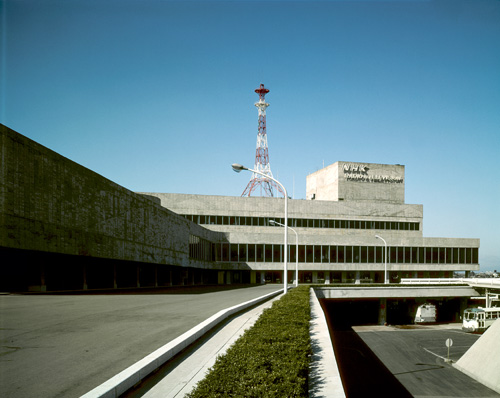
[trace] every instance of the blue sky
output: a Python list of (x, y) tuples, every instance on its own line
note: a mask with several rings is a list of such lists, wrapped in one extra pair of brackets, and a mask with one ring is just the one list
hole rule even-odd
[(256, 88), (263, 82), (269, 90), (267, 116), (268, 145), (272, 172), (296, 199), (305, 199), (306, 175), (338, 160), (406, 165), (406, 203), (424, 204), (424, 236), (481, 238), (481, 270), (500, 269), (500, 173), (500, 0), (441, 1), (261, 1), (45, 0), (1, 0), (0, 122), (57, 152), (134, 191), (167, 192), (240, 196), (247, 184), (251, 173), (234, 174), (229, 164), (236, 162), (253, 167), (257, 132)]

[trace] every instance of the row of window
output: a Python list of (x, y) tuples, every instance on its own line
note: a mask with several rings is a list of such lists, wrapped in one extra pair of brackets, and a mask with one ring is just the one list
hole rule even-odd
[(215, 261), (215, 256), (216, 250), (215, 248), (216, 244), (209, 241), (203, 238), (193, 235), (189, 235), (189, 257), (193, 259), (205, 261)]
[[(332, 284), (347, 283), (351, 284), (357, 281), (360, 283), (383, 283), (384, 271), (301, 271), (299, 269), (298, 276), (299, 284), (306, 283), (316, 283), (321, 284), (328, 283)], [(388, 278), (391, 283), (400, 283), (401, 278), (453, 278), (453, 271), (388, 271)], [(257, 280), (262, 274), (264, 279), (268, 283), (281, 283), (283, 276), (283, 271), (271, 271), (267, 270), (257, 273)], [(288, 281), (295, 281), (295, 270), (289, 268), (288, 275)], [(314, 274), (316, 274), (316, 278), (313, 278)]]
[[(194, 236), (190, 241), (190, 257), (199, 260), (221, 262), (283, 262), (283, 245), (275, 244), (248, 244), (212, 243)], [(295, 245), (289, 245), (288, 261), (295, 262), (298, 254), (298, 261), (304, 263), (384, 263), (384, 246), (299, 245), (297, 254)], [(440, 247), (388, 247), (387, 263), (412, 264), (478, 264), (478, 248)]]
[(493, 319), (495, 320), (500, 318), (500, 310), (498, 311), (487, 311), (485, 314), (485, 319)]
[[(288, 224), (290, 227), (317, 228), (344, 229), (391, 230), (414, 231), (418, 231), (420, 226), (418, 222), (373, 221), (355, 220), (308, 219), (296, 218), (288, 218)], [(272, 226), (269, 222), (271, 219), (284, 225), (284, 218), (255, 217), (235, 216), (192, 215), (184, 215), (184, 217), (198, 224), (209, 225), (231, 225), (254, 226)]]

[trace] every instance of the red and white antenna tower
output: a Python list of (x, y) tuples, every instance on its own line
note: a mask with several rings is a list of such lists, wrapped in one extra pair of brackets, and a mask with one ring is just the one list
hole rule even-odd
[[(260, 87), (254, 91), (259, 95), (259, 101), (254, 104), (258, 109), (258, 130), (255, 162), (254, 169), (270, 177), (273, 177), (270, 167), (268, 151), (266, 127), (266, 109), (270, 104), (265, 102), (265, 95), (270, 91), (264, 87), (264, 84), (260, 84)], [(256, 173), (252, 173), (252, 176), (247, 186), (241, 196), (249, 196), (260, 186), (260, 193), (265, 192), (266, 196), (274, 197), (273, 188), (277, 189), (284, 197), (286, 195), (281, 188), (272, 180)]]

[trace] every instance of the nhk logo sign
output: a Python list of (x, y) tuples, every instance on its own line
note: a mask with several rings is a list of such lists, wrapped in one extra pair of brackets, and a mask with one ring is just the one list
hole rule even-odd
[(343, 167), (345, 179), (348, 181), (359, 182), (382, 183), (391, 183), (402, 184), (405, 180), (401, 177), (396, 176), (378, 175), (369, 175), (368, 172), (370, 170), (366, 164), (345, 163)]
[(363, 173), (368, 173), (366, 172), (370, 169), (365, 165), (363, 164), (359, 164), (347, 163), (343, 165), (344, 173), (358, 173), (356, 172)]

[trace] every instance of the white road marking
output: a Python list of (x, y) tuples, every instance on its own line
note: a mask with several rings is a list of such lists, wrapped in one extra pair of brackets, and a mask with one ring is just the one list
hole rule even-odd
[(433, 355), (446, 361), (446, 358), (435, 353), (431, 351), (424, 347), (422, 347), (424, 350)]

